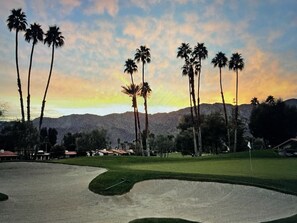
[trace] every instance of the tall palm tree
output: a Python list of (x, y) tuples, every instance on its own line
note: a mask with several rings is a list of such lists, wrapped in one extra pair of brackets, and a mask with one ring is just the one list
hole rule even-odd
[(237, 149), (237, 137), (238, 119), (238, 70), (243, 70), (245, 63), (244, 65), (244, 60), (241, 55), (242, 54), (237, 53), (233, 53), (231, 57), (229, 63), (229, 69), (235, 71), (236, 73), (236, 88), (235, 111), (235, 118), (234, 122), (235, 126), (234, 133), (234, 147), (233, 149), (235, 153)]
[(194, 85), (194, 78), (193, 67), (191, 62), (193, 62), (190, 57), (192, 52), (192, 50), (189, 44), (187, 43), (182, 43), (180, 47), (178, 47), (177, 56), (177, 58), (185, 59), (185, 63), (182, 68), (182, 75), (184, 76), (188, 76), (189, 80), (189, 91), (190, 103), (191, 117), (193, 126), (192, 130), (193, 130), (194, 153), (196, 157), (198, 153), (197, 146), (196, 131), (194, 114), (193, 109), (192, 100), (194, 104), (194, 108), (196, 107)]
[(35, 45), (39, 42), (37, 41), (43, 41), (43, 37), (44, 33), (42, 29), (41, 30), (41, 25), (35, 23), (30, 25), (30, 28), (27, 29), (25, 35), (25, 40), (30, 43), (31, 39), (32, 41), (32, 47), (31, 51), (29, 68), (28, 75), (27, 94), (27, 120), (30, 121), (30, 84), (31, 72), (32, 62), (34, 50)]
[(129, 60), (128, 58), (125, 62), (125, 63), (124, 67), (125, 65), (124, 73), (126, 73), (130, 74), (131, 79), (131, 83), (134, 84), (133, 73), (137, 72), (138, 70), (138, 68), (134, 60), (133, 60), (129, 58)]
[[(134, 85), (133, 74), (133, 73), (137, 72), (138, 68), (136, 64), (133, 59), (130, 59), (126, 60), (124, 67), (125, 65), (124, 73), (126, 73), (130, 74), (132, 85), (129, 87), (132, 89)], [(135, 95), (135, 98), (132, 99), (136, 101), (134, 102), (133, 100), (133, 110), (135, 126), (135, 142), (137, 146), (138, 138), (138, 131), (137, 127), (138, 119), (139, 115), (137, 114), (138, 110), (137, 105), (137, 99)], [(125, 90), (125, 94), (128, 94), (130, 97), (131, 90), (130, 92), (127, 88), (123, 90)], [(134, 106), (135, 105), (137, 106)]]
[(22, 122), (26, 121), (25, 120), (25, 117), (23, 101), (22, 90), (20, 75), (18, 61), (18, 35), (19, 31), (25, 31), (26, 29), (27, 22), (26, 21), (26, 16), (24, 12), (22, 12), (22, 9), (12, 9), (11, 12), (11, 16), (10, 14), (7, 20), (7, 24), (8, 28), (10, 31), (14, 30), (16, 31), (15, 42), (15, 47), (16, 45), (15, 52), (16, 67), (17, 73), (17, 82), (18, 90), (20, 97), (21, 112), (22, 118)]
[[(145, 86), (144, 69), (144, 65), (151, 62), (151, 58), (150, 49), (143, 45), (139, 47), (141, 48), (136, 49), (136, 52), (134, 58), (138, 63), (141, 62), (142, 62), (142, 86)], [(144, 99), (145, 118), (145, 132), (144, 137), (145, 141), (144, 142), (145, 146), (147, 149), (147, 154), (149, 157), (150, 153), (149, 155), (148, 137), (148, 131), (149, 125), (148, 116), (147, 99), (146, 95), (148, 95), (144, 93), (142, 95)]]
[(43, 99), (42, 103), (41, 112), (39, 123), (39, 132), (41, 129), (43, 118), (45, 105), (47, 93), (49, 86), (51, 78), (53, 65), (54, 61), (54, 49), (60, 47), (62, 47), (64, 44), (64, 37), (60, 34), (63, 34), (59, 31), (59, 27), (55, 26), (51, 26), (45, 35), (44, 43), (48, 45), (49, 47), (52, 46), (52, 55), (50, 69), (47, 84), (45, 90)]
[(194, 48), (192, 55), (196, 61), (197, 59), (198, 61), (198, 63), (197, 68), (195, 74), (198, 75), (198, 84), (197, 91), (198, 117), (198, 133), (199, 151), (199, 156), (203, 155), (202, 154), (202, 145), (201, 126), (200, 107), (200, 84), (201, 74), (202, 64), (201, 62), (208, 57), (208, 51), (206, 47), (205, 45), (204, 47), (204, 43), (201, 43), (197, 42), (197, 44)]
[[(137, 120), (139, 133), (141, 133), (139, 117), (137, 102), (137, 96), (140, 94), (141, 90), (140, 86), (139, 85), (131, 84), (130, 85), (124, 86), (122, 86), (122, 92), (130, 97), (132, 97), (132, 106), (135, 112), (136, 116), (134, 116), (135, 120), (135, 124)], [(141, 135), (138, 140), (138, 136), (136, 131), (136, 146), (138, 141), (140, 141), (139, 142), (141, 146)], [(141, 153), (143, 156), (143, 152), (142, 145), (141, 147), (140, 145)]]
[(219, 73), (220, 87), (222, 100), (224, 112), (225, 119), (225, 123), (227, 131), (228, 148), (229, 147), (230, 149), (230, 134), (228, 120), (228, 115), (226, 110), (226, 106), (223, 92), (222, 79), (221, 69), (225, 67), (226, 66), (228, 62), (228, 58), (226, 57), (224, 53), (220, 52), (218, 52), (214, 58), (213, 58), (211, 62), (214, 66), (215, 67), (219, 67)]

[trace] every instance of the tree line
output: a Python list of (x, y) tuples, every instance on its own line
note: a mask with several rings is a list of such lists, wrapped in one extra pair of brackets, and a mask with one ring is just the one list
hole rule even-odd
[[(17, 86), (19, 94), (20, 101), (21, 115), (21, 122), (25, 124), (25, 115), (23, 97), (22, 83), (19, 66), (18, 57), (18, 34), (21, 32), (25, 32), (24, 37), (25, 41), (29, 43), (32, 42), (28, 72), (27, 79), (27, 119), (28, 125), (32, 125), (31, 120), (31, 111), (30, 106), (31, 96), (30, 92), (31, 82), (31, 74), (33, 62), (33, 58), (35, 47), (38, 42), (42, 42), (52, 48), (51, 51), (51, 59), (49, 72), (46, 86), (44, 91), (43, 98), (41, 105), (41, 109), (38, 129), (39, 133), (41, 132), (47, 93), (49, 88), (53, 69), (55, 48), (63, 47), (64, 43), (64, 37), (60, 31), (59, 27), (55, 26), (49, 26), (49, 30), (45, 33), (42, 29), (40, 24), (36, 23), (31, 24), (27, 28), (27, 21), (26, 14), (20, 9), (12, 9), (11, 13), (8, 17), (7, 21), (7, 26), (10, 31), (15, 30), (15, 59), (17, 79)], [(37, 154), (37, 146), (36, 148), (35, 154)]]
[(21, 78), (19, 67), (18, 56), (18, 36), (19, 32), (25, 32), (24, 38), (28, 43), (32, 42), (28, 72), (27, 79), (27, 121), (30, 122), (31, 121), (30, 108), (31, 94), (30, 96), (31, 78), (31, 74), (33, 62), (33, 58), (35, 47), (38, 42), (42, 42), (52, 48), (50, 67), (47, 82), (44, 93), (42, 103), (40, 115), (39, 127), (39, 131), (41, 130), (44, 113), (46, 98), (51, 79), (54, 61), (55, 48), (63, 47), (64, 43), (64, 37), (60, 31), (59, 27), (55, 26), (49, 26), (49, 30), (45, 33), (42, 29), (40, 24), (36, 23), (30, 24), (29, 28), (27, 25), (26, 14), (20, 9), (12, 9), (10, 14), (7, 20), (7, 26), (10, 31), (15, 30), (15, 57), (17, 80), (17, 86), (19, 94), (20, 99), (21, 117), (21, 121), (25, 123), (25, 115), (23, 99), (22, 83)]
[[(151, 63), (151, 58), (150, 49), (144, 45), (142, 45), (136, 49), (136, 52), (134, 56), (134, 60), (130, 58), (125, 61), (125, 66), (124, 73), (130, 74), (131, 84), (126, 86), (122, 86), (122, 92), (132, 98), (132, 104), (134, 116), (135, 134), (135, 147), (138, 153), (140, 153), (143, 157), (145, 149), (147, 156), (150, 156), (150, 148), (148, 139), (149, 133), (148, 107), (148, 102), (147, 104), (148, 97), (152, 91), (149, 84), (145, 79), (145, 71), (144, 73), (145, 64)], [(142, 133), (141, 128), (137, 100), (137, 96), (142, 96), (144, 100), (145, 120), (145, 127)], [(138, 67), (136, 62), (142, 64), (142, 84), (135, 84), (133, 74), (138, 71)]]

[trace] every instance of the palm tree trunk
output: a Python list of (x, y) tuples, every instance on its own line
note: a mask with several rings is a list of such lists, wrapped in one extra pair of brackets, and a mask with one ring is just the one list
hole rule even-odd
[(144, 98), (144, 102), (145, 114), (145, 143), (147, 152), (147, 156), (150, 156), (150, 154), (148, 142), (148, 110), (147, 101), (147, 97), (145, 94)]
[(29, 123), (30, 121), (30, 85), (31, 71), (32, 63), (34, 48), (35, 44), (33, 42), (32, 46), (30, 58), (30, 62), (29, 66), (28, 77), (27, 92), (27, 119)]
[(21, 112), (22, 118), (22, 122), (25, 122), (25, 117), (24, 110), (23, 99), (22, 92), (21, 81), (19, 72), (18, 57), (18, 28), (16, 31), (16, 37), (15, 42), (16, 40), (15, 56), (16, 61), (17, 77), (17, 84), (20, 97)]
[(143, 148), (142, 141), (141, 129), (140, 122), (139, 113), (138, 108), (136, 108), (137, 110), (136, 109), (137, 119), (138, 125), (139, 137), (139, 141), (141, 153), (142, 156), (144, 156)]
[[(198, 136), (199, 152), (199, 156), (203, 155), (202, 154), (202, 144), (201, 127), (201, 122), (200, 105), (200, 83), (201, 71), (201, 67), (200, 68), (198, 72), (198, 79), (197, 96), (198, 112), (197, 119), (198, 117)], [(201, 59), (199, 60), (200, 66), (201, 66)]]
[(134, 85), (133, 75), (131, 73), (130, 75), (132, 84)]
[(133, 108), (134, 112), (133, 110), (134, 115), (135, 133), (135, 148), (137, 147), (138, 137), (137, 122), (136, 106), (136, 96), (133, 96), (132, 103), (133, 101)]
[(225, 122), (227, 133), (228, 146), (230, 149), (230, 134), (228, 122), (228, 116), (227, 114), (225, 101), (223, 92), (222, 81), (221, 71), (221, 67), (219, 68), (220, 74), (220, 84), (221, 94), (223, 106), (225, 119)]
[[(147, 137), (148, 139), (148, 119), (147, 104), (147, 100), (146, 95), (143, 95), (144, 101), (145, 117), (145, 124), (144, 139), (144, 146), (146, 149), (148, 153)], [(142, 60), (142, 81), (143, 87), (145, 82), (144, 77), (144, 63)]]
[(191, 82), (189, 77), (189, 92), (190, 106), (191, 116), (193, 128), (192, 126), (193, 133), (193, 137), (194, 149), (194, 154), (196, 157), (198, 153), (197, 148), (197, 144), (196, 133), (195, 124), (194, 115), (192, 103), (191, 85)]
[(237, 150), (237, 135), (238, 123), (237, 119), (238, 121), (238, 71), (236, 68), (236, 98), (235, 113), (235, 123), (234, 138), (234, 152), (238, 151)]
[(46, 101), (47, 92), (49, 87), (52, 71), (54, 59), (54, 43), (52, 46), (52, 56), (50, 70), (47, 83), (43, 99), (42, 103), (41, 112), (39, 123), (39, 132), (40, 132), (42, 124), (44, 114), (44, 110)]

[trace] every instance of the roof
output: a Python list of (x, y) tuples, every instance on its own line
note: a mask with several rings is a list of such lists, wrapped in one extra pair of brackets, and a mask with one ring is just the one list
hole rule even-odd
[(297, 138), (291, 138), (282, 143), (274, 147), (273, 149), (277, 149), (282, 146), (292, 141), (293, 141), (297, 142)]
[(0, 157), (14, 157), (18, 156), (17, 153), (11, 151), (7, 151), (1, 150), (0, 153)]
[(77, 152), (75, 151), (67, 151), (66, 149), (65, 154), (66, 155), (77, 155)]

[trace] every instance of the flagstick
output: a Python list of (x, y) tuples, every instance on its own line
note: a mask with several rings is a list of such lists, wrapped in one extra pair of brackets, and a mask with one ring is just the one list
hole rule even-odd
[(253, 170), (251, 157), (251, 149), (249, 149), (249, 153), (250, 161), (250, 169), (252, 173)]

